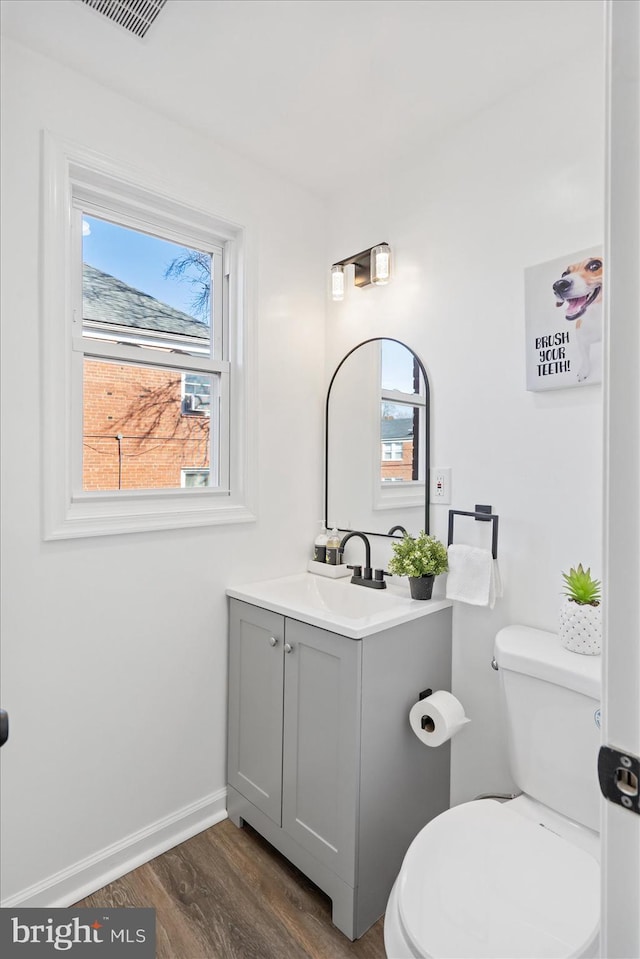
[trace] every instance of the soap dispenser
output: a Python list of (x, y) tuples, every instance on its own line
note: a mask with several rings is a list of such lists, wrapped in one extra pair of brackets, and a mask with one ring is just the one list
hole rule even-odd
[(326, 563), (326, 550), (328, 535), (324, 522), (320, 521), (320, 529), (314, 542), (313, 559), (315, 562)]
[(326, 563), (333, 565), (339, 565), (340, 561), (339, 551), (341, 540), (340, 535), (337, 528), (334, 528), (328, 538), (326, 546)]

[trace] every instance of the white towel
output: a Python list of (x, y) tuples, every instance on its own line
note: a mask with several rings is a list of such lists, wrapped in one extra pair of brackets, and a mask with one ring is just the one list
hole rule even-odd
[(447, 578), (446, 598), (474, 605), (494, 607), (496, 598), (502, 596), (502, 584), (498, 565), (489, 550), (463, 545), (451, 545), (448, 548), (449, 573)]

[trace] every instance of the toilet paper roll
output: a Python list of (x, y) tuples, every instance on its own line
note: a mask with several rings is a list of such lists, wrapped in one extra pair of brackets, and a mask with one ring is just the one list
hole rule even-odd
[(464, 708), (457, 698), (449, 692), (442, 690), (438, 690), (427, 697), (415, 703), (411, 708), (409, 715), (409, 721), (412, 729), (416, 736), (427, 746), (436, 747), (449, 740), (465, 725), (470, 721), (465, 715)]

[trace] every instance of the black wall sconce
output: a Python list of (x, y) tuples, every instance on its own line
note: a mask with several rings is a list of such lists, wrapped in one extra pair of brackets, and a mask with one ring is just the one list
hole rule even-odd
[(331, 268), (331, 277), (332, 299), (337, 302), (344, 298), (345, 280), (345, 266), (354, 265), (354, 285), (359, 288), (370, 284), (379, 285), (384, 285), (388, 283), (391, 277), (391, 249), (387, 243), (382, 243), (365, 250), (355, 255), (334, 263)]

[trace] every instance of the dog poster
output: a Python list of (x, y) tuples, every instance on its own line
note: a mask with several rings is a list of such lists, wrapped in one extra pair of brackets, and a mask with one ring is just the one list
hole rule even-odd
[(603, 256), (601, 247), (575, 253), (525, 269), (526, 374), (528, 391), (542, 391), (589, 385), (602, 382), (602, 356)]

